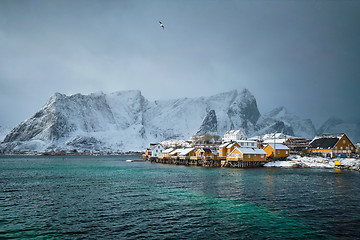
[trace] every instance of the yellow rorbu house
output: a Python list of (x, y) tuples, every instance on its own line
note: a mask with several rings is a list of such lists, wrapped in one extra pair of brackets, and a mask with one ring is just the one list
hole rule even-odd
[(186, 149), (181, 149), (183, 150), (179, 153), (178, 157), (179, 155), (179, 159), (185, 160), (190, 159), (191, 156), (195, 156), (197, 154), (195, 153), (196, 149), (194, 148), (184, 148)]
[(265, 146), (264, 150), (266, 153), (266, 157), (271, 158), (282, 159), (286, 159), (290, 154), (290, 149), (286, 146), (282, 144), (267, 144), (269, 145)]
[(167, 149), (163, 151), (162, 150), (161, 157), (163, 159), (170, 158), (170, 153), (174, 151), (174, 149), (172, 148), (168, 148), (170, 149)]
[(322, 154), (326, 157), (336, 157), (340, 155), (341, 156), (351, 157), (351, 155), (355, 153), (356, 149), (354, 145), (350, 140), (344, 133), (339, 133), (341, 134), (329, 134), (319, 135), (314, 138), (310, 143), (308, 149), (309, 152)]
[(206, 158), (208, 159), (213, 158), (215, 157), (212, 152), (209, 148), (199, 148), (201, 149), (197, 149), (196, 154), (197, 159)]
[(228, 143), (225, 143), (219, 146), (219, 153), (218, 155), (219, 159), (226, 159), (227, 153), (227, 148), (225, 148), (229, 145), (230, 145), (229, 141)]
[(240, 145), (236, 142), (228, 142), (230, 143), (225, 143), (219, 146), (219, 159), (226, 159), (226, 158), (237, 146), (239, 149)]
[(227, 164), (231, 166), (242, 167), (246, 167), (253, 166), (253, 167), (264, 164), (266, 161), (266, 153), (263, 149), (253, 148), (243, 148), (235, 147), (232, 152), (228, 155), (225, 162), (223, 162), (223, 166)]
[(238, 160), (247, 161), (266, 161), (266, 153), (263, 149), (253, 148), (239, 148), (237, 147), (228, 155), (227, 160), (230, 161), (240, 161)]
[(183, 149), (177, 149), (169, 153), (170, 158), (173, 159), (177, 159), (178, 158), (180, 153), (181, 153)]

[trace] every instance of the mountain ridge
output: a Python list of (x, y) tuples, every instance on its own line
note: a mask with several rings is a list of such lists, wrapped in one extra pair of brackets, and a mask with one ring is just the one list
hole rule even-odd
[(60, 93), (54, 93), (40, 110), (31, 117), (25, 120), (14, 128), (5, 138), (1, 146), (6, 151), (32, 151), (71, 150), (118, 151), (141, 150), (150, 143), (171, 139), (189, 139), (193, 134), (211, 131), (215, 134), (222, 135), (229, 129), (243, 129), (249, 137), (259, 133), (264, 134), (276, 130), (291, 132), (303, 137), (314, 135), (316, 132), (311, 120), (305, 120), (289, 113), (284, 107), (275, 109), (263, 115), (259, 112), (255, 96), (246, 88), (240, 91), (234, 90), (205, 97), (185, 98), (149, 101), (142, 94), (140, 90), (119, 91), (108, 94), (100, 92), (87, 95), (77, 94), (68, 96)]

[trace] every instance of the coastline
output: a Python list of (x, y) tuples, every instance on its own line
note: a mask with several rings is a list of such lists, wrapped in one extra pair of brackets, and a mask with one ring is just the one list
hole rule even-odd
[[(347, 169), (351, 170), (360, 171), (360, 159), (350, 158), (332, 159), (321, 157), (302, 157), (298, 155), (292, 155), (285, 161), (275, 161), (269, 162), (264, 165), (264, 167), (269, 167), (292, 168), (320, 168)], [(341, 163), (340, 166), (335, 166), (335, 160), (340, 160)]]

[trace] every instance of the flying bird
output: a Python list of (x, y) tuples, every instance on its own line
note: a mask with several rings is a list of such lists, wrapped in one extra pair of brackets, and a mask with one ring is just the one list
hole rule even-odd
[(159, 21), (160, 26), (160, 28), (161, 26), (164, 31), (164, 26), (161, 21)]

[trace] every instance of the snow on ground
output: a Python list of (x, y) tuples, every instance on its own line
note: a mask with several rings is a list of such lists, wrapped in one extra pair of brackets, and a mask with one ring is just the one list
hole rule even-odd
[(185, 140), (167, 140), (165, 141), (159, 142), (166, 148), (170, 148), (170, 147), (174, 148), (178, 147), (182, 147), (184, 148), (192, 146)]
[(275, 161), (267, 163), (263, 166), (268, 167), (288, 167), (286, 168), (294, 167), (298, 167), (321, 168), (335, 168), (335, 160), (340, 160), (341, 162), (341, 167), (344, 168), (360, 171), (360, 159), (351, 158), (339, 159), (332, 159), (321, 157), (303, 157), (296, 155), (294, 155), (289, 157), (287, 161)]

